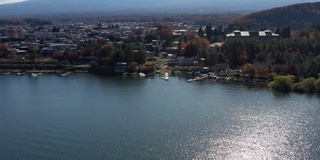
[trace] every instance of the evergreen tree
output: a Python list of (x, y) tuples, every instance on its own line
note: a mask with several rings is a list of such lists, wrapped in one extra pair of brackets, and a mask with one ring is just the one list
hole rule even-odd
[(201, 26), (198, 31), (198, 35), (201, 37), (205, 36), (204, 35), (204, 32)]
[(213, 34), (212, 28), (211, 24), (210, 24), (206, 26), (205, 30), (206, 32), (206, 36), (208, 40), (211, 40), (211, 38)]
[(285, 38), (290, 38), (291, 36), (291, 31), (290, 27), (286, 26), (287, 27), (283, 27), (280, 32), (280, 37)]

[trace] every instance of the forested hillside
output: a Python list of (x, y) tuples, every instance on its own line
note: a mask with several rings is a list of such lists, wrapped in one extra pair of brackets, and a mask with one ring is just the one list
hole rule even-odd
[(313, 3), (304, 3), (286, 6), (262, 11), (253, 13), (245, 16), (234, 22), (239, 25), (244, 26), (249, 29), (264, 28), (287, 26), (291, 27), (293, 29), (301, 28), (305, 26), (316, 25), (320, 24), (320, 2)]

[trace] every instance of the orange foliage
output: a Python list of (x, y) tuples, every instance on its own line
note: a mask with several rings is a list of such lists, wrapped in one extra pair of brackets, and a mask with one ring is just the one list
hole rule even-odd
[(196, 37), (195, 39), (190, 42), (195, 45), (197, 47), (198, 51), (199, 52), (204, 51), (208, 51), (210, 48), (210, 44), (208, 40), (204, 38), (200, 37)]
[(310, 40), (314, 40), (316, 37), (316, 36), (315, 32), (310, 32), (309, 34), (309, 38)]
[(292, 31), (291, 36), (291, 38), (296, 39), (300, 38), (299, 34), (301, 33), (298, 31)]

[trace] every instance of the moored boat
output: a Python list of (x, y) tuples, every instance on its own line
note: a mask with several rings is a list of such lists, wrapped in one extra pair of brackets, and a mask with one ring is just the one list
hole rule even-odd
[(146, 75), (144, 73), (140, 72), (139, 74), (138, 72), (138, 77), (145, 77)]
[(164, 80), (169, 80), (169, 76), (168, 72), (166, 72), (164, 78)]
[(33, 78), (37, 77), (41, 75), (41, 73), (32, 73), (29, 75)]

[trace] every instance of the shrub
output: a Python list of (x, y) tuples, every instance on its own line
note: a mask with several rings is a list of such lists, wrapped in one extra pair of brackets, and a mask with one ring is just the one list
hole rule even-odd
[(318, 80), (317, 79), (315, 83), (316, 91), (316, 92), (320, 93), (320, 79), (319, 79)]
[(304, 80), (303, 80), (302, 84), (303, 88), (306, 92), (312, 92), (316, 91), (316, 82), (315, 78), (308, 78)]
[(279, 76), (275, 78), (274, 81), (271, 82), (270, 85), (274, 90), (279, 91), (285, 92), (289, 92), (291, 91), (292, 83), (292, 78), (291, 80), (290, 76)]
[(267, 77), (270, 83), (271, 82), (275, 80), (275, 79), (278, 75), (277, 74), (273, 72), (274, 73), (269, 74)]
[(129, 73), (133, 73), (137, 71), (137, 68), (135, 68), (139, 65), (135, 62), (131, 62), (128, 67), (127, 70)]
[(241, 69), (242, 70), (242, 74), (248, 75), (250, 77), (254, 77), (255, 75), (255, 69), (254, 65), (253, 65), (249, 63), (248, 63), (244, 65), (243, 65)]
[(299, 92), (305, 92), (305, 91), (301, 82), (299, 83), (294, 83), (292, 86), (292, 91)]
[(154, 70), (154, 66), (140, 66), (138, 72), (149, 73), (150, 73), (154, 72), (155, 68)]

